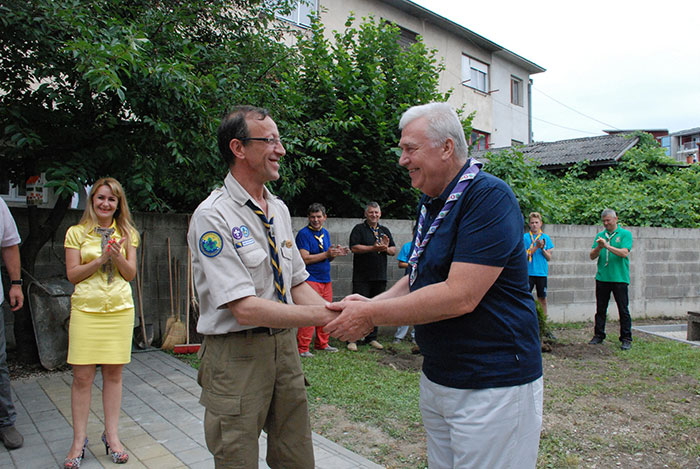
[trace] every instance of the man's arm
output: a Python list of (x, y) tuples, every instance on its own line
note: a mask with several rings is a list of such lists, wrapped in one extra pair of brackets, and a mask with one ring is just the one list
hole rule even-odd
[[(1, 249), (3, 262), (6, 267), (10, 280), (17, 280), (21, 279), (21, 267), (19, 245), (15, 245), (11, 246), (3, 246)], [(24, 299), (23, 293), (21, 285), (11, 285), (9, 291), (9, 301), (12, 311), (16, 311), (22, 308)]]
[(619, 248), (611, 246), (609, 242), (608, 242), (602, 238), (599, 238), (595, 241), (599, 244), (591, 251), (590, 256), (591, 260), (596, 259), (599, 255), (603, 248), (608, 249), (609, 252), (619, 257), (625, 258), (629, 256), (630, 250), (626, 248)]
[(311, 254), (308, 250), (304, 249), (299, 249), (300, 254), (306, 265), (315, 264), (323, 261), (327, 259), (331, 260), (333, 259), (330, 255), (330, 250), (320, 253), (315, 254)]
[(248, 296), (228, 303), (229, 309), (241, 326), (257, 326), (277, 328), (286, 328), (312, 326), (322, 326), (337, 317), (337, 313), (330, 311), (325, 307), (326, 301), (311, 288), (305, 281), (290, 289), (295, 304), (285, 304), (252, 296)]
[(389, 290), (377, 296), (371, 301), (345, 301), (333, 304), (333, 308), (342, 311), (339, 317), (328, 324), (324, 330), (342, 340), (356, 340), (362, 337), (375, 326), (385, 325), (390, 326), (413, 324), (425, 324), (463, 315), (473, 311), (497, 279), (504, 268), (469, 263), (453, 262), (446, 281), (430, 285), (409, 293), (408, 276), (404, 276)]
[(364, 254), (368, 253), (385, 251), (387, 246), (381, 245), (369, 245), (357, 244), (350, 246), (350, 250), (355, 254)]

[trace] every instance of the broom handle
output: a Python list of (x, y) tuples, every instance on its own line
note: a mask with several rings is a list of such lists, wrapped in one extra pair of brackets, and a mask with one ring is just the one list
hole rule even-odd
[(171, 308), (170, 311), (171, 317), (174, 317), (173, 292), (172, 270), (171, 251), (170, 243), (170, 239), (168, 236), (167, 241), (168, 259), (169, 277), (170, 299), (170, 304)]
[(140, 316), (141, 324), (145, 347), (146, 348), (150, 345), (147, 337), (145, 321), (143, 309), (143, 303), (142, 299), (143, 289), (143, 271), (144, 267), (145, 247), (145, 231), (141, 237), (141, 243), (142, 241), (141, 251), (140, 276), (137, 271), (136, 279), (138, 298)]
[(180, 263), (179, 259), (176, 259), (176, 299), (177, 321), (180, 321), (181, 306), (180, 297), (180, 274), (181, 272), (180, 267)]
[(190, 342), (190, 322), (189, 318), (190, 314), (190, 287), (191, 265), (191, 254), (188, 248), (187, 265), (186, 292), (186, 304), (185, 308), (186, 312), (186, 343), (189, 344)]

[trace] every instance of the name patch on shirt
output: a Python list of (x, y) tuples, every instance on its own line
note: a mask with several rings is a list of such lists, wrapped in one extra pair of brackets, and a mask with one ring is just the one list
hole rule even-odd
[(221, 251), (223, 247), (223, 240), (220, 234), (214, 231), (210, 231), (205, 233), (200, 237), (199, 244), (200, 251), (207, 257), (214, 257), (218, 255)]
[(255, 241), (253, 238), (249, 238), (242, 241), (238, 241), (234, 243), (236, 249), (241, 248), (248, 245), (255, 243)]

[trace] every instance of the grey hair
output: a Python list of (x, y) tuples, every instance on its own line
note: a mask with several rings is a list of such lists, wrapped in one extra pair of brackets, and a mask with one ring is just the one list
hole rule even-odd
[(427, 122), (426, 134), (434, 146), (442, 145), (448, 138), (453, 140), (455, 147), (455, 155), (462, 161), (466, 160), (468, 156), (468, 146), (463, 127), (455, 110), (448, 103), (435, 102), (414, 106), (405, 111), (400, 120), (399, 125), (399, 129), (401, 130), (413, 121), (420, 118), (425, 118)]
[(607, 216), (612, 216), (616, 218), (617, 218), (616, 212), (613, 209), (607, 208), (601, 212), (601, 218), (603, 218)]
[(379, 204), (375, 201), (371, 201), (369, 202), (368, 202), (365, 208), (365, 212), (366, 211), (370, 208), (380, 208)]

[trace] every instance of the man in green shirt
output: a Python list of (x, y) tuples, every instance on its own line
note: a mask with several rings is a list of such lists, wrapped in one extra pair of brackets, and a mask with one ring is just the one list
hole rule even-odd
[(597, 260), (596, 289), (596, 310), (594, 335), (588, 344), (601, 344), (605, 338), (605, 327), (608, 304), (611, 292), (619, 309), (621, 350), (630, 350), (632, 341), (631, 328), (631, 318), (628, 306), (628, 287), (630, 282), (629, 267), (629, 256), (633, 243), (633, 238), (631, 232), (618, 226), (618, 219), (615, 211), (611, 209), (606, 209), (601, 212), (601, 217), (605, 230), (597, 234), (590, 253), (590, 260)]

